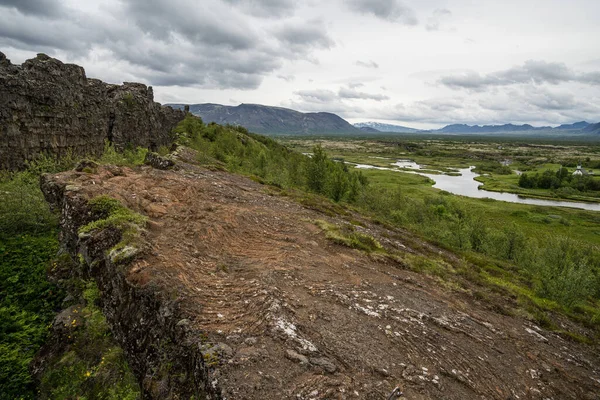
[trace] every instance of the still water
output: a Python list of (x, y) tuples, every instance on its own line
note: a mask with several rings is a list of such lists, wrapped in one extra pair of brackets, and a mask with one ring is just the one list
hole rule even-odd
[(390, 165), (412, 169), (416, 171), (399, 170), (396, 168), (390, 168), (380, 167), (364, 164), (355, 164), (355, 167), (361, 169), (374, 169), (413, 173), (425, 176), (436, 182), (432, 187), (455, 194), (475, 198), (487, 198), (509, 202), (542, 206), (555, 206), (575, 208), (594, 211), (600, 211), (600, 204), (594, 203), (573, 202), (525, 198), (516, 194), (487, 191), (479, 188), (482, 184), (473, 179), (480, 176), (472, 171), (473, 167), (456, 170), (461, 176), (437, 175), (420, 172), (417, 171), (424, 168), (410, 160), (401, 160)]

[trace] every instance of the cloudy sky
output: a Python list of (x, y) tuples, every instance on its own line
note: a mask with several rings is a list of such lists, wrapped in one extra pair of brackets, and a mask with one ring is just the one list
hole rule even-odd
[(539, 125), (554, 125), (582, 120), (600, 122), (600, 0), (589, 0), (273, 0), (0, 0), (0, 50), (16, 64), (41, 52), (84, 66), (88, 76), (114, 83), (140, 81), (153, 86), (159, 102), (243, 104), (254, 103), (288, 107), (303, 111), (332, 111), (353, 122), (373, 120), (429, 129), (451, 123), (486, 124), (512, 122)]

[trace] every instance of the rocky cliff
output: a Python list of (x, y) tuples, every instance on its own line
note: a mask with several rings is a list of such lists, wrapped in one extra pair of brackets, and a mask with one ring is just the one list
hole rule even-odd
[(60, 156), (71, 150), (75, 155), (96, 154), (101, 153), (106, 139), (120, 149), (129, 145), (154, 148), (171, 143), (171, 129), (185, 116), (185, 112), (160, 105), (153, 101), (153, 88), (137, 83), (126, 83), (122, 85), (108, 84), (96, 79), (88, 79), (83, 68), (72, 64), (66, 64), (42, 54), (19, 65), (13, 65), (0, 51), (0, 168), (17, 169), (23, 166), (25, 161), (33, 158), (40, 153)]
[[(115, 250), (122, 244), (126, 234), (121, 227), (111, 226), (105, 229), (96, 229), (87, 234), (79, 232), (84, 225), (102, 218), (102, 213), (90, 205), (91, 194), (76, 185), (68, 185), (66, 181), (78, 180), (84, 173), (73, 171), (56, 176), (46, 175), (41, 177), (41, 188), (51, 207), (60, 213), (60, 238), (63, 248), (79, 263), (78, 270), (71, 271), (72, 276), (95, 281), (102, 294), (102, 309), (114, 337), (125, 353), (129, 364), (139, 381), (143, 399), (220, 399), (219, 391), (210, 384), (200, 348), (202, 339), (199, 335), (191, 334), (188, 328), (189, 321), (182, 316), (178, 297), (158, 290), (155, 284), (141, 285), (130, 277), (131, 260), (143, 247), (142, 240), (135, 245), (129, 243), (119, 251)], [(101, 170), (102, 175), (112, 178), (128, 175), (132, 170), (112, 166)], [(42, 353), (32, 370), (37, 373), (45, 369)], [(59, 325), (63, 312), (57, 318), (55, 325)], [(45, 352), (52, 351), (51, 342)], [(65, 182), (58, 176), (67, 177)]]

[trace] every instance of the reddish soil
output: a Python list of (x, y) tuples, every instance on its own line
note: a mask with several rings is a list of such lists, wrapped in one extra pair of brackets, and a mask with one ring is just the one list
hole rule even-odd
[[(70, 180), (91, 196), (107, 194), (123, 201), (127, 206), (151, 217), (146, 237), (151, 249), (131, 266), (128, 279), (140, 285), (156, 285), (179, 301), (193, 328), (205, 338), (205, 358), (210, 365), (213, 382), (221, 388), (224, 399), (385, 399), (398, 384), (408, 399), (600, 399), (600, 354), (597, 346), (572, 342), (534, 325), (523, 317), (498, 313), (506, 304), (491, 304), (474, 297), (468, 287), (458, 290), (425, 275), (408, 271), (395, 261), (332, 243), (312, 221), (319, 219), (338, 224), (347, 222), (305, 207), (284, 196), (273, 195), (268, 188), (246, 178), (182, 163), (178, 171), (162, 171), (144, 167), (139, 170), (124, 169), (120, 177), (101, 167), (96, 174), (71, 174)], [(427, 255), (440, 254), (450, 262), (460, 262), (456, 257), (399, 231), (391, 231), (364, 220), (365, 229), (387, 246)]]

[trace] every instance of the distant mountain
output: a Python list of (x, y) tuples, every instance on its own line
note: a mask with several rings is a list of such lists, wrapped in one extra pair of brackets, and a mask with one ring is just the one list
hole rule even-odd
[(357, 127), (362, 131), (368, 133), (382, 133), (382, 132), (374, 128), (366, 126), (360, 126), (362, 127)]
[(537, 127), (528, 124), (520, 125), (509, 124), (499, 125), (485, 125), (481, 126), (477, 125), (453, 124), (440, 129), (431, 131), (435, 133), (454, 134), (499, 134), (520, 132), (530, 134), (535, 134), (538, 130), (540, 135), (552, 134), (556, 135), (562, 132), (577, 135), (588, 135), (591, 133), (600, 133), (600, 124), (590, 124), (584, 121), (571, 124), (564, 124), (554, 128), (549, 126)]
[(377, 122), (365, 122), (359, 123), (354, 124), (354, 126), (361, 129), (366, 128), (370, 128), (380, 132), (401, 133), (415, 133), (420, 131), (420, 130), (412, 128), (396, 125), (379, 123)]
[[(307, 134), (311, 135), (326, 134), (352, 134), (357, 135), (363, 132), (335, 114), (323, 112), (315, 113), (303, 113), (289, 109), (253, 104), (242, 104), (238, 106), (227, 106), (208, 103), (210, 104), (198, 104), (190, 105), (190, 112), (200, 117), (206, 122), (214, 122), (221, 124), (242, 125), (252, 132), (263, 134), (287, 134), (298, 135)], [(169, 104), (174, 108), (183, 108), (184, 104)]]
[(464, 124), (452, 124), (440, 129), (432, 131), (439, 133), (462, 133), (466, 134), (487, 133), (498, 133), (517, 132), (543, 130), (551, 130), (553, 127), (534, 127), (528, 124), (520, 125), (509, 124), (499, 125), (485, 125), (481, 126), (477, 125), (472, 126)]
[(600, 134), (600, 123), (595, 123), (597, 124), (590, 124), (585, 128), (582, 130), (587, 134)]
[(589, 123), (585, 121), (580, 121), (582, 122), (578, 122), (571, 124), (564, 124), (559, 126), (553, 129), (562, 130), (581, 130), (586, 128), (591, 125)]
[[(484, 135), (488, 134), (495, 135), (522, 133), (526, 136), (548, 135), (552, 136), (565, 134), (586, 136), (600, 134), (600, 123), (593, 124), (583, 121), (570, 124), (564, 124), (554, 128), (549, 126), (537, 127), (527, 124), (480, 125), (452, 124), (436, 130), (420, 130), (399, 125), (387, 124), (375, 122), (363, 122), (352, 125), (337, 115), (325, 112), (311, 113), (302, 113), (291, 109), (253, 104), (242, 104), (238, 106), (227, 106), (216, 104), (206, 103), (190, 105), (190, 112), (201, 117), (206, 123), (213, 122), (224, 124), (241, 125), (253, 132), (264, 134), (306, 135), (359, 135), (385, 133), (461, 134)], [(184, 109), (184, 104), (167, 104), (174, 108)]]

